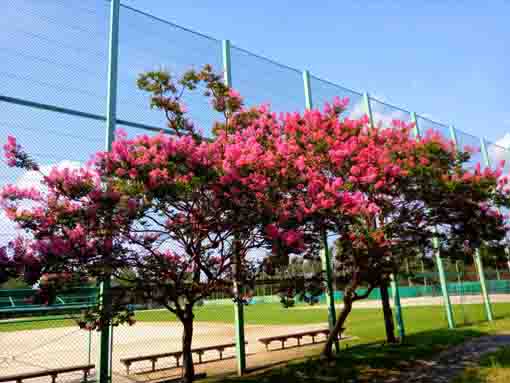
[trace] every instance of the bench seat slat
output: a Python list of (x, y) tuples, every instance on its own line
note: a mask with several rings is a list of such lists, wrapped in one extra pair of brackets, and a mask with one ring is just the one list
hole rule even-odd
[[(170, 357), (179, 355), (182, 355), (182, 351), (177, 351), (173, 352), (170, 352), (157, 354), (153, 354), (145, 356), (134, 357), (126, 358), (121, 358), (121, 362), (125, 364), (127, 363), (153, 359), (154, 358), (159, 358)], [(226, 344), (207, 346), (199, 348), (194, 348), (190, 351), (193, 353), (202, 352), (223, 348), (222, 349), (228, 348), (235, 347), (235, 343)], [(247, 344), (247, 342), (244, 343)]]
[(268, 341), (279, 340), (287, 338), (293, 338), (307, 336), (316, 336), (320, 334), (329, 334), (329, 329), (325, 329), (321, 330), (316, 330), (306, 331), (295, 333), (276, 336), (259, 338), (259, 341), (263, 341), (261, 342)]
[(21, 381), (25, 379), (28, 379), (40, 377), (51, 376), (53, 380), (57, 375), (70, 372), (81, 371), (87, 373), (91, 370), (95, 368), (95, 364), (88, 364), (86, 365), (80, 365), (62, 368), (52, 369), (45, 370), (19, 374), (15, 374), (4, 376), (0, 376), (0, 382)]
[[(180, 365), (180, 360), (179, 360), (182, 355), (182, 351), (174, 351), (176, 352), (171, 352), (134, 357), (125, 358), (121, 358), (120, 361), (122, 363), (126, 366), (127, 372), (129, 375), (129, 369), (132, 363), (136, 362), (149, 360), (153, 362), (153, 366), (157, 360), (161, 358), (174, 357), (178, 368)], [(226, 344), (214, 345), (197, 348), (192, 348), (191, 352), (199, 355), (199, 363), (202, 363), (202, 355), (207, 351), (217, 350), (220, 355), (220, 360), (224, 359), (223, 358), (223, 351), (228, 348), (235, 347), (237, 343), (228, 343)], [(246, 341), (245, 344), (249, 344)]]
[[(274, 341), (278, 341), (282, 343), (282, 349), (286, 348), (285, 347), (285, 342), (292, 338), (297, 340), (298, 347), (301, 346), (301, 339), (306, 336), (310, 336), (312, 339), (312, 344), (316, 344), (315, 339), (318, 335), (323, 335), (328, 336), (331, 330), (327, 329), (317, 329), (315, 330), (305, 331), (289, 334), (280, 335), (276, 336), (259, 338), (258, 340), (265, 345), (265, 349), (269, 351), (269, 344)], [(346, 329), (342, 329), (339, 335), (339, 340), (347, 340), (352, 337), (342, 337), (342, 332)]]

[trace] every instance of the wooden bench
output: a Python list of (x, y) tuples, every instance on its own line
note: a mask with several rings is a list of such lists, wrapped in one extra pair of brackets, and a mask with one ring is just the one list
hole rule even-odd
[[(156, 371), (156, 363), (159, 359), (164, 358), (171, 357), (175, 358), (176, 362), (176, 367), (180, 367), (180, 359), (182, 356), (182, 351), (177, 351), (173, 352), (163, 353), (136, 357), (127, 358), (123, 358), (120, 360), (126, 367), (126, 372), (128, 376), (130, 372), (130, 367), (132, 363), (143, 361), (151, 361), (152, 365), (152, 371)], [(204, 363), (202, 359), (204, 353), (208, 351), (215, 350), (219, 352), (219, 360), (223, 360), (223, 353), (225, 349), (231, 348), (237, 345), (234, 343), (229, 343), (227, 344), (215, 345), (197, 348), (192, 348), (191, 352), (198, 355), (199, 360), (198, 364)]]
[[(295, 333), (276, 336), (260, 338), (258, 340), (265, 345), (266, 350), (269, 351), (269, 346), (271, 342), (276, 341), (281, 342), (281, 349), (285, 349), (285, 342), (289, 339), (296, 339), (298, 347), (301, 346), (301, 338), (308, 336), (312, 338), (312, 344), (316, 344), (315, 338), (319, 336), (319, 335), (323, 335), (327, 338), (329, 335), (330, 329), (318, 329), (316, 330), (306, 331)], [(352, 337), (339, 337), (343, 340), (349, 339)]]
[(61, 374), (78, 371), (83, 371), (83, 381), (86, 382), (91, 370), (95, 368), (94, 364), (87, 364), (85, 365), (80, 365), (63, 368), (51, 369), (40, 371), (26, 373), (20, 374), (16, 374), (4, 376), (0, 376), (0, 382), (10, 382), (14, 381), (18, 383), (22, 383), (23, 380), (41, 377), (50, 376), (52, 380), (52, 383), (55, 383), (58, 375)]

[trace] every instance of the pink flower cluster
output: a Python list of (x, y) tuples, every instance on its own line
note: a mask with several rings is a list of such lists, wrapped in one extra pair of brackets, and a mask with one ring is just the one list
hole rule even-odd
[(8, 166), (13, 167), (22, 167), (28, 170), (32, 170), (36, 171), (40, 169), (37, 164), (22, 150), (20, 145), (18, 145), (16, 139), (12, 136), (8, 136), (7, 142), (3, 147), (4, 151), (4, 155)]

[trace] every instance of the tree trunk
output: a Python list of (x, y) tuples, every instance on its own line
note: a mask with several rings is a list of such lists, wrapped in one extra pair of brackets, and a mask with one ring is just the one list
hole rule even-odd
[(182, 318), (183, 330), (182, 344), (183, 360), (183, 383), (192, 383), (194, 379), (194, 367), (191, 349), (192, 349), (193, 325), (193, 316), (187, 316)]
[(344, 303), (343, 308), (339, 316), (335, 326), (330, 333), (323, 349), (322, 354), (325, 357), (329, 360), (333, 359), (332, 348), (336, 338), (338, 337), (348, 316), (352, 309), (353, 300), (351, 295), (348, 293), (344, 295), (343, 303)]
[(380, 288), (382, 305), (383, 307), (384, 320), (385, 324), (387, 343), (397, 343), (397, 340), (395, 336), (394, 329), (394, 323), (393, 318), (388, 289), (388, 285), (386, 283), (382, 283)]

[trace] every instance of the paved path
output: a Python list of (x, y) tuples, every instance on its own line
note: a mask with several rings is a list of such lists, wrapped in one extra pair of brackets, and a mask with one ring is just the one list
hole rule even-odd
[(447, 383), (460, 374), (465, 368), (470, 367), (477, 366), (479, 361), (484, 354), (496, 351), (501, 347), (510, 345), (510, 334), (500, 334), (502, 335), (485, 336), (471, 340), (442, 352), (435, 359), (424, 361), (418, 361), (418, 366), (409, 371), (404, 372), (397, 378), (387, 382), (398, 383)]

